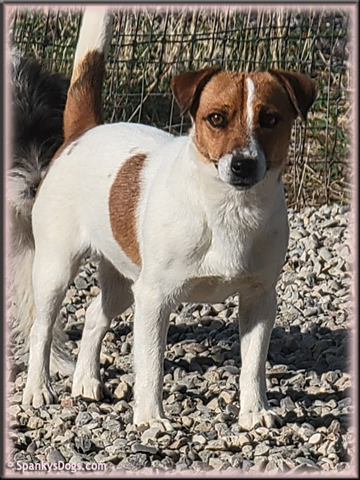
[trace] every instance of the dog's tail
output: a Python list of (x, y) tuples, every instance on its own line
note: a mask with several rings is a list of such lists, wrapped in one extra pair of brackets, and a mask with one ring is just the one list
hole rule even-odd
[(84, 13), (76, 51), (72, 76), (64, 113), (64, 132), (65, 142), (71, 141), (90, 129), (103, 123), (102, 112), (102, 86), (105, 70), (105, 60), (108, 50), (111, 37), (113, 21), (113, 15), (108, 9), (96, 7), (87, 7)]

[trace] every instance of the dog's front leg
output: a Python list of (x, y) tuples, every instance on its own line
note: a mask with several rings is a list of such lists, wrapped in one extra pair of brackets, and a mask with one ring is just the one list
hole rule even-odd
[(241, 429), (250, 430), (258, 426), (272, 427), (281, 420), (275, 413), (268, 409), (266, 394), (266, 360), (270, 338), (276, 315), (276, 295), (274, 287), (266, 288), (262, 286), (257, 286), (251, 289), (247, 289), (239, 294), (239, 322), (241, 357), (240, 394), (240, 411), (239, 422)]
[(167, 430), (172, 430), (171, 422), (165, 418), (162, 404), (164, 352), (167, 333), (169, 312), (171, 307), (165, 295), (160, 290), (160, 286), (155, 282), (144, 281), (139, 279), (134, 286), (133, 290), (135, 299), (134, 332), (134, 345), (133, 349), (135, 377), (134, 396), (135, 401), (133, 422), (137, 425), (145, 423), (151, 427), (161, 425)]

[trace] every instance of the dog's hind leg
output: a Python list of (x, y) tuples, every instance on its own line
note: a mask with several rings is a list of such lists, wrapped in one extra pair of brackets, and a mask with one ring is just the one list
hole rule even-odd
[(254, 288), (240, 292), (239, 299), (239, 322), (241, 357), (240, 394), (240, 409), (239, 422), (241, 429), (250, 430), (258, 426), (265, 426), (270, 428), (281, 421), (275, 413), (268, 409), (266, 394), (266, 360), (270, 338), (276, 315), (276, 295), (274, 286), (265, 288), (259, 285)]
[(102, 259), (99, 266), (99, 280), (101, 289), (101, 293), (95, 298), (87, 310), (85, 324), (77, 363), (74, 375), (72, 393), (73, 397), (80, 396), (96, 400), (102, 399), (103, 393), (103, 386), (100, 374), (100, 364), (99, 360), (102, 341), (104, 336), (110, 325), (111, 320), (125, 311), (133, 302), (133, 295), (131, 289), (131, 282), (120, 274), (111, 263), (104, 259)]
[(68, 285), (78, 269), (80, 258), (72, 256), (69, 248), (62, 248), (59, 242), (54, 249), (55, 242), (40, 245), (35, 251), (33, 270), (33, 286), (36, 317), (30, 333), (30, 346), (29, 365), (26, 385), (23, 396), (23, 404), (32, 404), (36, 408), (56, 401), (56, 395), (50, 383), (49, 363), (54, 324)]

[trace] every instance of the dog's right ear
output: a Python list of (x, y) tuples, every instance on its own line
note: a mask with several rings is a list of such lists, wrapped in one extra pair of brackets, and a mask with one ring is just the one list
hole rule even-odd
[(210, 78), (222, 69), (219, 67), (208, 67), (200, 70), (187, 72), (174, 77), (173, 78), (171, 83), (173, 94), (180, 108), (181, 116), (189, 112), (194, 118), (198, 106), (200, 93)]

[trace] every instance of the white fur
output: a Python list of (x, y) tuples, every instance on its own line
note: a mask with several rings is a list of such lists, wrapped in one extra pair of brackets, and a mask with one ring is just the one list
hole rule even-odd
[[(134, 358), (136, 377), (134, 423), (162, 421), (169, 427), (164, 419), (161, 400), (163, 359), (169, 311), (180, 301), (221, 302), (230, 294), (240, 291), (240, 329), (245, 329), (242, 341), (241, 420), (244, 427), (251, 427), (255, 422), (271, 423), (273, 417), (266, 409), (264, 365), (269, 338), (275, 315), (275, 284), (282, 265), (287, 243), (287, 223), (282, 184), (278, 182), (276, 172), (270, 171), (263, 180), (248, 191), (238, 191), (220, 179), (213, 166), (202, 163), (190, 137), (174, 137), (151, 127), (129, 124), (116, 124), (96, 127), (67, 147), (51, 168), (41, 188), (33, 210), (33, 225), (36, 248), (33, 277), (37, 310), (36, 327), (32, 330), (29, 375), (23, 401), (38, 405), (55, 399), (46, 369), (47, 337), (51, 335), (51, 325), (69, 280), (75, 272), (80, 257), (90, 250), (98, 251), (103, 257), (102, 297), (97, 298), (88, 311), (82, 345), (74, 377), (73, 395), (101, 398), (101, 384), (98, 359), (101, 340), (112, 318), (126, 309), (132, 301), (130, 286), (132, 282), (135, 301), (134, 340)], [(126, 159), (138, 152), (146, 154), (138, 212), (138, 233), (142, 262), (141, 269), (128, 258), (113, 237), (109, 217), (109, 192), (119, 168)], [(107, 270), (118, 276), (117, 281), (109, 282)]]
[(248, 130), (252, 135), (253, 131), (253, 103), (254, 93), (255, 89), (253, 80), (249, 77), (246, 78), (247, 88), (247, 122)]
[(248, 145), (242, 148), (227, 153), (219, 159), (218, 166), (218, 170), (220, 179), (227, 183), (231, 183), (231, 179), (232, 175), (231, 170), (231, 163), (233, 160), (234, 156), (242, 156), (247, 159), (251, 159), (255, 160), (257, 165), (256, 178), (256, 183), (260, 182), (264, 177), (266, 173), (266, 159), (262, 148), (254, 136), (253, 125), (253, 118), (254, 114), (253, 109), (253, 103), (255, 88), (253, 80), (249, 77), (245, 78), (247, 84), (246, 115), (247, 122), (246, 122), (248, 138)]
[(248, 152), (244, 152), (246, 157), (257, 159), (257, 163), (258, 167), (257, 172), (257, 182), (264, 178), (266, 171), (266, 159), (263, 151), (261, 147), (256, 139), (254, 135), (254, 131), (253, 118), (254, 118), (253, 103), (254, 98), (255, 88), (253, 80), (249, 77), (246, 78), (247, 86), (247, 123), (249, 135), (249, 143)]
[(77, 65), (84, 57), (89, 50), (98, 50), (103, 52), (105, 56), (107, 55), (113, 27), (112, 14), (106, 7), (92, 6), (87, 6), (86, 10), (83, 16), (82, 22), (74, 60), (74, 65)]

